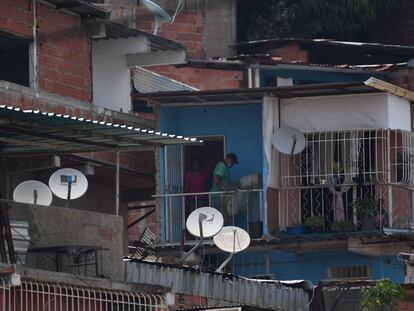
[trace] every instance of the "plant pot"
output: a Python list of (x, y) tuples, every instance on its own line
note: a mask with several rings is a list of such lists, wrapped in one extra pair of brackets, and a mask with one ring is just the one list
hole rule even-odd
[(296, 235), (303, 234), (305, 231), (305, 227), (301, 225), (296, 225), (298, 226), (294, 226), (286, 227), (286, 232), (289, 234)]
[(255, 222), (250, 222), (248, 223), (249, 233), (252, 238), (261, 238), (263, 235), (263, 222), (259, 221)]
[(372, 217), (367, 217), (362, 219), (361, 226), (361, 230), (364, 231), (375, 231), (376, 229), (376, 217), (374, 216), (370, 216)]

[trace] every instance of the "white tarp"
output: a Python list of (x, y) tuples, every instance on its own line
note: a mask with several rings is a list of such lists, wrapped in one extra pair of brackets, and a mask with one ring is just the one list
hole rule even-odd
[(410, 109), (410, 105), (407, 100), (385, 93), (370, 94), (331, 96), (304, 98), (281, 99), (281, 127), (287, 127), (288, 126), (297, 128), (304, 132), (314, 132), (335, 130), (342, 129), (368, 129), (385, 128), (411, 130)]
[[(386, 128), (407, 130), (411, 131), (411, 118), (410, 103), (406, 100), (387, 93), (377, 93), (373, 94), (349, 95), (302, 98), (280, 99), (280, 113), (279, 111), (278, 98), (265, 96), (263, 103), (263, 128), (264, 150), (268, 166), (268, 173), (267, 180), (264, 180), (268, 187), (279, 188), (279, 167), (278, 154), (272, 145), (272, 136), (275, 130), (280, 127), (294, 127), (304, 132), (318, 132), (344, 129), (371, 129)], [(358, 140), (354, 140), (351, 147), (357, 152)]]

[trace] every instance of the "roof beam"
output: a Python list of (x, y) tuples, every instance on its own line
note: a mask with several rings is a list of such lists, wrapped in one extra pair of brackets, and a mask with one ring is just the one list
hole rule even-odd
[(138, 66), (161, 65), (167, 65), (186, 64), (186, 52), (183, 50), (166, 50), (164, 51), (160, 51), (144, 53), (127, 54), (127, 64), (129, 67)]

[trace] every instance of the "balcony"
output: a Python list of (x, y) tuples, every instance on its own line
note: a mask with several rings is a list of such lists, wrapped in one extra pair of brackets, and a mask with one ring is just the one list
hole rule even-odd
[[(370, 217), (372, 223), (369, 230), (376, 230), (385, 227), (406, 228), (413, 222), (412, 203), (412, 194), (414, 187), (414, 134), (408, 131), (384, 129), (373, 129), (369, 130), (353, 130), (322, 132), (306, 134), (307, 145), (303, 152), (294, 156), (280, 155), (281, 166), (279, 195), (280, 201), (278, 230), (282, 230), (295, 225), (315, 222), (320, 223), (319, 230), (326, 231), (336, 231), (341, 228), (346, 231), (364, 230), (362, 218)], [(361, 204), (365, 204), (365, 217), (359, 215), (361, 210)]]
[(224, 217), (224, 225), (234, 225), (245, 229), (254, 238), (262, 237), (264, 208), (264, 193), (263, 189), (252, 189), (250, 190), (243, 190), (223, 192), (182, 193), (174, 194), (156, 195), (155, 197), (159, 199), (164, 207), (163, 214), (163, 235), (162, 240), (165, 242), (177, 242), (193, 238), (186, 234), (185, 223), (186, 219), (191, 212), (200, 207), (207, 206), (212, 206), (220, 210)]

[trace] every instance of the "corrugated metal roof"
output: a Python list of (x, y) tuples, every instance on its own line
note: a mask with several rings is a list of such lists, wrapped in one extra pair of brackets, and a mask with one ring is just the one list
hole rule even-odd
[(135, 89), (140, 93), (152, 93), (170, 91), (197, 91), (198, 89), (186, 84), (172, 79), (155, 73), (141, 67), (135, 67), (133, 70), (133, 81)]
[(170, 265), (139, 260), (126, 262), (126, 281), (136, 283), (158, 285), (162, 285), (170, 288), (171, 292), (178, 294), (185, 294), (204, 297), (229, 303), (234, 303), (265, 308), (272, 310), (283, 310), (287, 311), (308, 310), (309, 298), (307, 292), (299, 288), (292, 288), (284, 286), (277, 282), (262, 282), (226, 274), (212, 272), (210, 273), (200, 272), (195, 269), (187, 267)]
[(150, 102), (156, 104), (172, 106), (216, 105), (231, 104), (252, 104), (261, 103), (264, 96), (267, 94), (281, 98), (288, 98), (303, 97), (320, 96), (369, 93), (380, 91), (367, 86), (360, 82), (353, 82), (351, 83), (330, 83), (307, 85), (298, 85), (282, 87), (269, 87), (242, 89), (230, 89), (202, 91), (183, 91), (147, 94), (134, 94), (133, 98)]
[(10, 154), (29, 153), (72, 153), (105, 150), (137, 150), (141, 146), (162, 146), (172, 144), (202, 143), (195, 138), (186, 137), (135, 127), (125, 124), (118, 124), (102, 121), (36, 110), (26, 110), (16, 107), (0, 105), (0, 150), (4, 153)]

